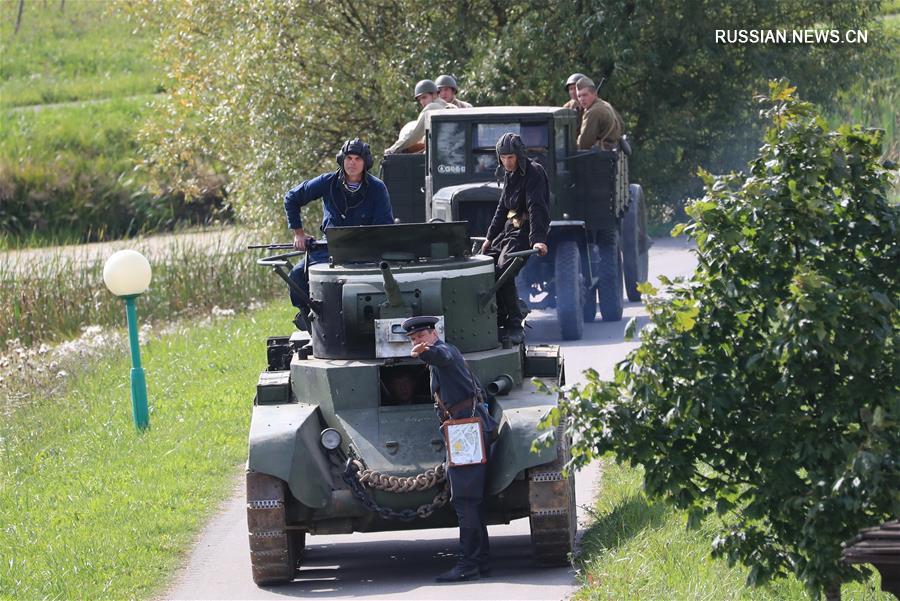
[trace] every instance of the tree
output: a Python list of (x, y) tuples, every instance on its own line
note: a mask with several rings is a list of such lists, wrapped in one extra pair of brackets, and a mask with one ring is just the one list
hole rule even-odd
[(718, 172), (738, 167), (748, 159), (759, 133), (749, 100), (773, 76), (789, 76), (820, 101), (830, 101), (838, 88), (867, 75), (877, 63), (880, 36), (867, 45), (732, 45), (715, 43), (715, 30), (748, 22), (759, 28), (874, 28), (879, 3), (863, 1), (837, 3), (830, 0), (707, 0), (699, 3), (668, 0), (582, 0), (570, 2), (471, 0), (443, 3), (402, 0), (248, 2), (244, 0), (162, 3), (144, 0), (122, 4), (137, 20), (160, 30), (160, 56), (170, 73), (169, 94), (160, 104), (159, 118), (145, 130), (148, 165), (175, 179), (190, 194), (200, 190), (196, 171), (210, 165), (229, 171), (230, 198), (246, 221), (282, 223), (278, 200), (288, 187), (330, 165), (335, 151), (345, 139), (360, 135), (380, 151), (392, 142), (401, 126), (418, 112), (410, 92), (416, 80), (448, 72), (458, 76), (464, 97), (478, 104), (561, 104), (566, 98), (562, 83), (573, 70), (609, 79), (601, 93), (622, 111), (636, 150), (631, 165), (634, 178), (643, 183), (654, 203), (677, 209), (685, 197), (700, 190), (695, 173), (700, 163)]
[(804, 581), (814, 597), (840, 579), (860, 579), (865, 571), (840, 563), (841, 543), (863, 528), (900, 515), (900, 400), (897, 367), (900, 285), (900, 208), (887, 199), (890, 173), (879, 163), (881, 132), (846, 126), (831, 132), (810, 103), (799, 101), (785, 83), (777, 83), (764, 103), (769, 126), (759, 156), (750, 163), (748, 173), (714, 177), (704, 172), (706, 195), (687, 207), (692, 222), (683, 229), (697, 242), (698, 268), (687, 281), (665, 282), (665, 293), (648, 303), (651, 325), (641, 331), (642, 345), (617, 366), (613, 382), (603, 382), (591, 371), (586, 386), (574, 387), (552, 421), (570, 417), (579, 438), (572, 451), (578, 465), (612, 450), (620, 461), (643, 466), (645, 491), (689, 512), (689, 525), (715, 513), (719, 520), (719, 535), (713, 543), (713, 553), (749, 566), (748, 584), (756, 585), (791, 572)]

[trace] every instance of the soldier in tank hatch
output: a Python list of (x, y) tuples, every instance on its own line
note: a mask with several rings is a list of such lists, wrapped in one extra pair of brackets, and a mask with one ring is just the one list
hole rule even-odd
[[(301, 183), (287, 192), (284, 199), (284, 205), (289, 227), (293, 232), (295, 250), (306, 250), (309, 237), (303, 227), (300, 208), (315, 200), (323, 198), (323, 220), (319, 230), (324, 233), (329, 226), (347, 226), (393, 224), (393, 214), (389, 196), (385, 183), (368, 172), (374, 161), (368, 144), (357, 138), (344, 143), (336, 157), (338, 169)], [(290, 278), (308, 294), (309, 286), (307, 271), (309, 265), (328, 261), (328, 255), (326, 250), (313, 250), (290, 272)], [(301, 308), (301, 301), (292, 289), (290, 293), (293, 305)], [(302, 312), (298, 314), (298, 327), (304, 326)]]
[[(453, 345), (441, 340), (435, 328), (439, 318), (431, 316), (420, 316), (405, 320), (402, 325), (412, 344), (411, 356), (420, 358), (429, 366), (431, 389), (440, 421), (477, 416), (482, 423), (484, 436), (490, 440), (490, 433), (496, 431), (497, 425), (484, 402), (480, 386), (468, 368), (460, 351)], [(472, 580), (488, 575), (489, 541), (482, 505), (484, 497), (488, 462), (469, 465), (449, 466), (447, 472), (451, 487), (451, 503), (458, 517), (460, 532), (458, 561), (454, 567), (437, 577), (437, 582), (454, 582)], [(488, 440), (483, 440), (486, 456), (490, 460), (490, 446)]]
[[(527, 157), (525, 147), (519, 135), (505, 132), (496, 143), (496, 153), (504, 171), (503, 187), (496, 211), (486, 235), (481, 252), (495, 259), (497, 277), (513, 262), (507, 254), (534, 248), (542, 257), (549, 251), (546, 242), (549, 229), (549, 182), (545, 171), (539, 163)], [(524, 338), (523, 320), (525, 316), (520, 306), (514, 276), (497, 291), (498, 325), (501, 329), (501, 338), (515, 344), (521, 343)]]

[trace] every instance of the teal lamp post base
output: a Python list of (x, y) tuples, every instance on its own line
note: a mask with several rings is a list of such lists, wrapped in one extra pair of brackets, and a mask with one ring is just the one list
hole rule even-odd
[(125, 303), (131, 353), (133, 367), (131, 371), (131, 391), (133, 416), (136, 427), (141, 431), (149, 429), (149, 415), (145, 376), (140, 357), (135, 299), (138, 295), (123, 296)]

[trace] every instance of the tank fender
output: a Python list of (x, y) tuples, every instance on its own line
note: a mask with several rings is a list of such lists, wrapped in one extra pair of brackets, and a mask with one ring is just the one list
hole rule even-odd
[(537, 426), (541, 419), (549, 413), (553, 405), (539, 405), (537, 406), (520, 406), (504, 407), (499, 432), (499, 437), (492, 449), (487, 488), (488, 495), (496, 495), (508, 487), (519, 473), (526, 469), (551, 462), (557, 457), (556, 446), (540, 449), (538, 453), (531, 453), (532, 442), (542, 433)]
[(326, 455), (320, 444), (321, 423), (316, 404), (254, 405), (250, 428), (250, 450), (248, 464), (250, 470), (274, 476), (287, 482), (294, 497), (309, 508), (324, 508), (331, 498), (332, 480)]

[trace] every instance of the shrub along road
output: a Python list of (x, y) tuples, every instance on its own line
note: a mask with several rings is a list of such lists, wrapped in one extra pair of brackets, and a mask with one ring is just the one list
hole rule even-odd
[[(207, 526), (172, 588), (164, 596), (168, 599), (254, 599), (313, 596), (334, 599), (350, 598), (383, 599), (562, 599), (579, 586), (571, 568), (535, 569), (531, 556), (528, 519), (520, 519), (510, 524), (490, 527), (493, 575), (488, 579), (455, 585), (435, 585), (433, 577), (453, 564), (458, 530), (452, 529), (309, 537), (300, 575), (291, 585), (269, 589), (256, 588), (250, 574), (244, 494), (240, 475), (231, 499)], [(627, 319), (645, 315), (640, 303), (627, 304), (622, 322), (586, 324), (584, 340), (562, 343), (569, 381), (575, 381), (586, 368), (593, 367), (604, 377), (611, 377), (613, 365), (637, 344), (622, 340)], [(651, 281), (655, 283), (657, 275), (680, 276), (689, 274), (696, 262), (685, 239), (662, 239), (651, 248)], [(600, 475), (596, 464), (576, 474), (579, 527), (587, 525)], [(561, 343), (556, 321), (550, 313), (540, 312), (530, 320), (529, 342)]]

